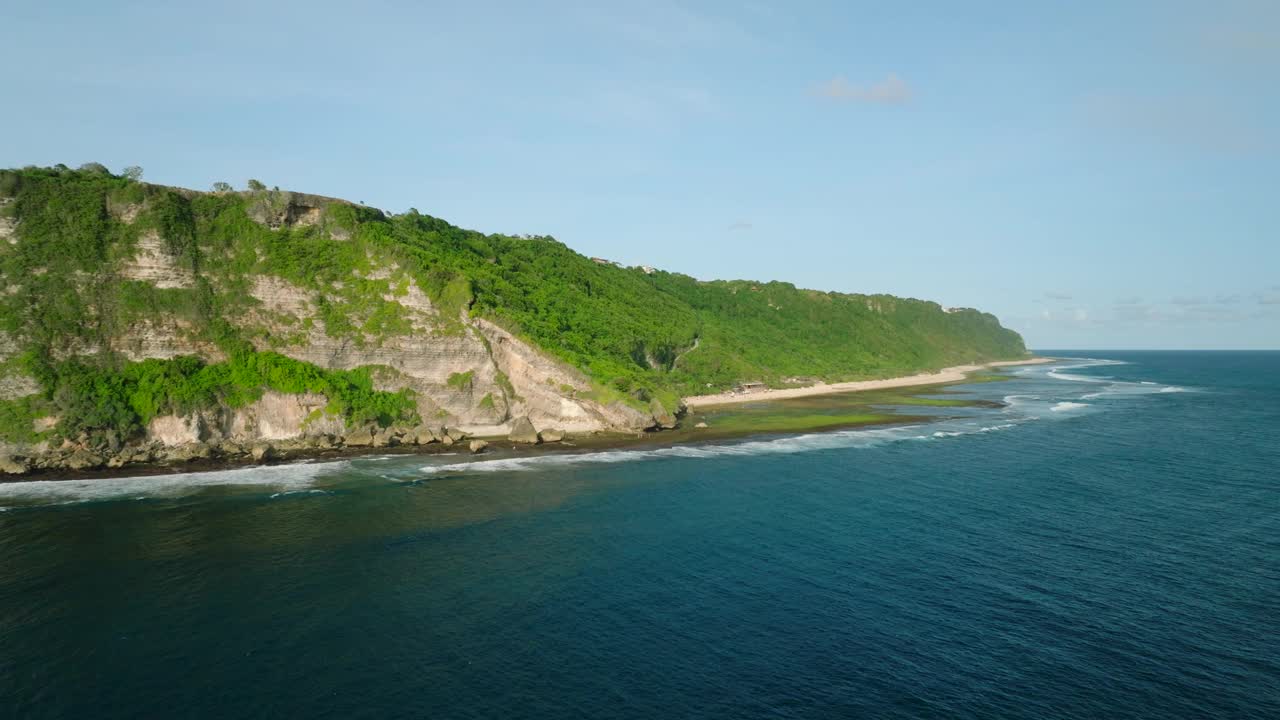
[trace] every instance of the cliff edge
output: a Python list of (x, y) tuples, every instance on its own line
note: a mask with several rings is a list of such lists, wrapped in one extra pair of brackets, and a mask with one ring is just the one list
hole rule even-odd
[(634, 432), (673, 426), (682, 410), (681, 395), (749, 380), (784, 384), (792, 373), (827, 379), (853, 379), (1026, 354), (1019, 337), (977, 310), (947, 311), (926, 301), (805, 291), (783, 283), (715, 282), (583, 257), (550, 238), (481, 235), (413, 211), (396, 215), (334, 198), (264, 188), (204, 192), (154, 185), (89, 166), (0, 170), (0, 472), (92, 467), (222, 456), (268, 460), (276, 449), (454, 442), (468, 436), (504, 436), (531, 426), (552, 436), (609, 431)]

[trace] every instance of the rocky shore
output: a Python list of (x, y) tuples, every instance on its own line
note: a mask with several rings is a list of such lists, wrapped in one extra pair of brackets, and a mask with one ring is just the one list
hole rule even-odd
[[(145, 440), (121, 443), (111, 434), (65, 440), (55, 448), (42, 444), (23, 448), (10, 446), (0, 453), (0, 476), (17, 476), (62, 471), (82, 472), (140, 466), (170, 469), (191, 464), (258, 464), (340, 454), (352, 454), (390, 448), (465, 451), (475, 454), (488, 451), (493, 443), (503, 442), (502, 436), (479, 438), (458, 427), (420, 425), (412, 426), (393, 425), (385, 428), (369, 425), (338, 433), (323, 432), (269, 440), (261, 439), (248, 442), (231, 438), (213, 436), (174, 443), (152, 432)], [(504, 443), (515, 445), (532, 445), (563, 442), (569, 438), (563, 430), (549, 428), (538, 430), (526, 416), (514, 421)]]

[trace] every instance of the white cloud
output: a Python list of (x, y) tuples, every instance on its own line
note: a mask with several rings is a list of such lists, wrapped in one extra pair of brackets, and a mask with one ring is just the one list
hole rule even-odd
[(867, 86), (853, 85), (843, 76), (837, 76), (819, 86), (817, 92), (822, 96), (835, 100), (885, 105), (900, 105), (908, 103), (913, 97), (912, 89), (895, 73), (890, 72), (882, 81)]

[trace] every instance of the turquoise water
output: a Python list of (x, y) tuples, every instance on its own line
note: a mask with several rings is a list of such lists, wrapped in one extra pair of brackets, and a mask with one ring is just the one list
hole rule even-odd
[(1006, 409), (937, 409), (938, 422), (900, 427), (573, 456), (399, 457), (152, 478), (0, 484), (0, 716), (30, 718), (736, 717), (1201, 718), (1280, 717), (1280, 353), (1091, 353), (1088, 359), (1020, 369), (1014, 381), (968, 386), (975, 397), (1007, 401)]

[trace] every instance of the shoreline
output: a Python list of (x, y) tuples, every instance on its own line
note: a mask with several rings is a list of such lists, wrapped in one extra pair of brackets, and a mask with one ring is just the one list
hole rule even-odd
[[(338, 448), (322, 450), (301, 449), (283, 453), (270, 461), (254, 462), (246, 457), (204, 459), (171, 463), (138, 463), (115, 468), (100, 468), (81, 470), (37, 470), (24, 475), (0, 475), (0, 485), (36, 482), (60, 482), (134, 479), (330, 463), (381, 457), (439, 457), (454, 456), (475, 460), (532, 457), (544, 455), (575, 455), (624, 450), (657, 449), (689, 444), (717, 443), (755, 437), (793, 435), (793, 431), (767, 430), (676, 435), (668, 431), (654, 431), (641, 433), (603, 432), (568, 438), (562, 441), (531, 444), (513, 442), (505, 439), (490, 438), (488, 448), (478, 453), (469, 452), (465, 444), (398, 445), (382, 447)], [(935, 419), (912, 415), (902, 415), (864, 423), (820, 429), (812, 432), (832, 432), (840, 429), (887, 427)]]
[[(324, 463), (382, 455), (427, 456), (453, 454), (471, 455), (465, 444), (449, 445), (435, 443), (427, 445), (397, 445), (384, 447), (332, 448), (328, 449), (298, 448), (281, 452), (273, 461), (255, 462), (247, 456), (210, 458), (181, 462), (159, 462), (133, 463), (117, 468), (99, 468), (80, 470), (54, 469), (37, 470), (21, 475), (0, 475), (0, 483), (20, 482), (109, 479), (220, 471), (316, 462)], [(987, 368), (1038, 364), (1054, 362), (1054, 358), (1031, 358), (1023, 360), (951, 367), (935, 372), (895, 378), (817, 385), (801, 388), (769, 390), (735, 396), (721, 395), (697, 396), (682, 399), (689, 410), (754, 402), (885, 389), (961, 383), (970, 373)], [(488, 452), (528, 453), (595, 452), (649, 445), (663, 446), (702, 441), (717, 441), (755, 434), (750, 432), (725, 434), (703, 431), (695, 435), (672, 435), (667, 430), (643, 433), (607, 432), (591, 433), (557, 442), (528, 445), (513, 442), (501, 437), (473, 436), (489, 442)], [(915, 416), (906, 415), (896, 418), (858, 424), (857, 427), (891, 425), (918, 420)], [(704, 402), (708, 398), (730, 398), (716, 402)]]
[(970, 373), (992, 368), (1042, 364), (1055, 362), (1055, 358), (1035, 357), (1023, 360), (997, 361), (982, 364), (953, 366), (934, 372), (891, 378), (833, 383), (823, 383), (797, 388), (770, 389), (745, 393), (721, 393), (686, 397), (682, 399), (687, 408), (694, 408), (736, 404), (766, 400), (775, 400), (834, 394), (960, 382), (966, 379)]

